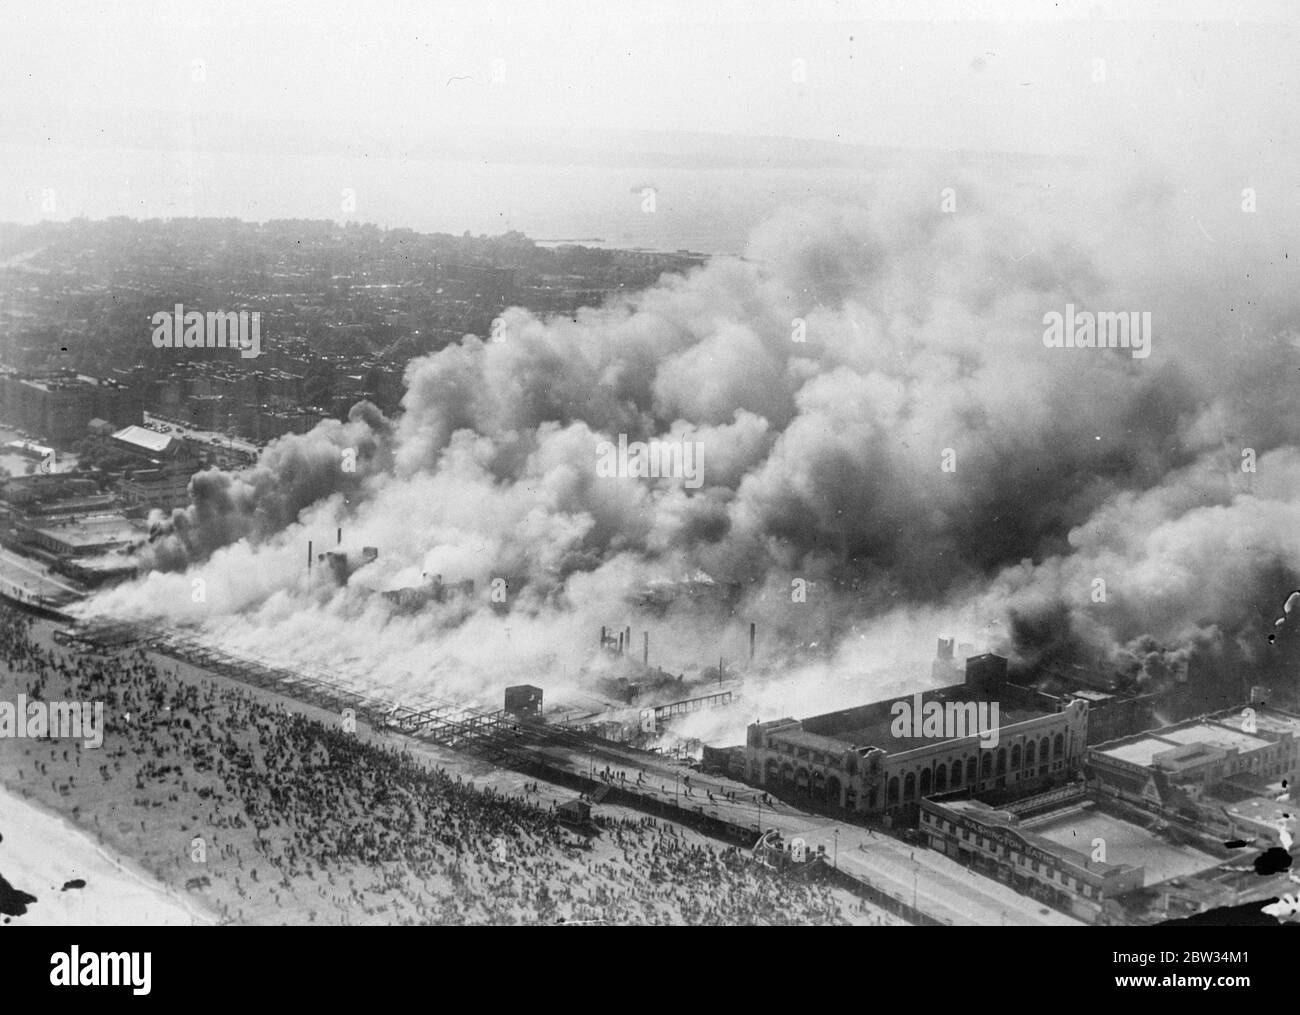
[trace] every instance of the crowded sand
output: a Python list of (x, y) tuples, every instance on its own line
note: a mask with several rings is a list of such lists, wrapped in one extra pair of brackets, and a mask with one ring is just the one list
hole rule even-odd
[[(870, 924), (882, 916), (842, 890), (804, 883), (761, 867), (740, 851), (657, 819), (614, 807), (596, 807), (597, 835), (584, 835), (559, 823), (553, 808), (573, 792), (365, 729), (348, 733), (330, 716), (132, 649), (112, 655), (83, 655), (51, 645), (40, 623), (10, 609), (0, 609), (0, 699), (104, 700), (106, 730), (102, 748), (86, 748), (79, 740), (0, 739), (0, 782), (27, 802), (76, 825), (47, 849), (46, 871), (6, 855), (31, 821), (0, 807), (0, 875), (38, 899), (18, 921), (63, 922), (50, 887), (66, 873), (82, 870), (87, 887), (59, 893), (98, 901), (63, 905), (69, 922), (124, 922), (128, 911), (144, 922), (272, 924)], [(99, 854), (107, 870), (73, 860), (78, 848)], [(128, 906), (127, 881), (140, 896)]]

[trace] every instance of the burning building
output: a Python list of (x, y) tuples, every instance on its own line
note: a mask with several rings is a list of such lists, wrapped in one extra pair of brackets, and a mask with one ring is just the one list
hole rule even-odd
[(425, 574), (421, 585), (382, 592), (383, 597), (402, 611), (416, 611), (430, 604), (442, 604), (451, 602), (472, 600), (474, 596), (475, 584), (471, 578), (452, 583), (445, 583), (441, 574), (430, 575)]

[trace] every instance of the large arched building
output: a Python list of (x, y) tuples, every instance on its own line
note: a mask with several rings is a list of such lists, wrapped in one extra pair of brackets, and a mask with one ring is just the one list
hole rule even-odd
[[(749, 781), (781, 796), (810, 798), (814, 802), (865, 814), (915, 815), (923, 797), (966, 789), (982, 793), (1001, 789), (1034, 790), (1051, 780), (1072, 775), (1080, 766), (1087, 739), (1087, 701), (1082, 698), (1055, 699), (1007, 681), (1007, 659), (989, 654), (968, 659), (965, 683), (800, 720), (789, 718), (752, 724), (747, 730), (746, 757)], [(993, 721), (975, 726), (976, 713)]]

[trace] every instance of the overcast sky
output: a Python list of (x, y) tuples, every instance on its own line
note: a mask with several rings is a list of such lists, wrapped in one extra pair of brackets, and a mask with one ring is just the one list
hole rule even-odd
[[(5, 0), (0, 46), (0, 100), (12, 140), (55, 128), (74, 111), (152, 111), (445, 127), (463, 124), (513, 131), (534, 125), (691, 131), (811, 138), (873, 144), (1083, 153), (1127, 135), (1173, 144), (1194, 116), (1215, 131), (1252, 141), (1295, 143), (1297, 5), (1279, 2), (1062, 3), (702, 3), (698, 0), (560, 0), (496, 3), (479, 0), (343, 3), (327, 0), (300, 2), (51, 3), (47, 0)], [(193, 60), (203, 60), (206, 80), (193, 81)], [(797, 59), (806, 60), (806, 81), (794, 81)], [(1104, 81), (1096, 81), (1094, 60), (1105, 60)]]
[[(107, 214), (329, 217), (338, 213), (341, 188), (360, 188), (366, 199), (356, 218), (419, 228), (496, 229), (512, 223), (545, 234), (610, 234), (627, 242), (731, 248), (765, 206), (835, 185), (834, 170), (870, 164), (869, 154), (847, 146), (1030, 153), (1090, 160), (1109, 176), (1149, 168), (1181, 190), (1195, 182), (1227, 195), (1246, 185), (1268, 189), (1272, 209), (1295, 196), (1300, 153), (1300, 5), (1291, 0), (1182, 0), (1144, 3), (1026, 2), (703, 2), (699, 0), (428, 0), (112, 3), (6, 0), (0, 8), (0, 164), (11, 184), (0, 192), (0, 221)], [(664, 235), (643, 235), (633, 221), (609, 221), (645, 182), (670, 187), (678, 202), (655, 225)], [(690, 173), (722, 167), (762, 173), (791, 168), (832, 174), (772, 184)], [(565, 178), (501, 176), (499, 169), (551, 166)], [(579, 170), (613, 165), (634, 175), (583, 176)], [(685, 178), (642, 177), (639, 168), (678, 170)], [(710, 240), (682, 228), (708, 216)], [(820, 143), (747, 143), (753, 136)], [(59, 195), (52, 214), (44, 195)]]

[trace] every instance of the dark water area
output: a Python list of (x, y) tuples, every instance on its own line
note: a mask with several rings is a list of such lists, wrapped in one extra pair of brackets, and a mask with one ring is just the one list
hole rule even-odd
[(11, 885), (4, 876), (0, 874), (0, 913), (7, 917), (15, 917), (25, 915), (28, 906), (38, 901), (36, 897)]

